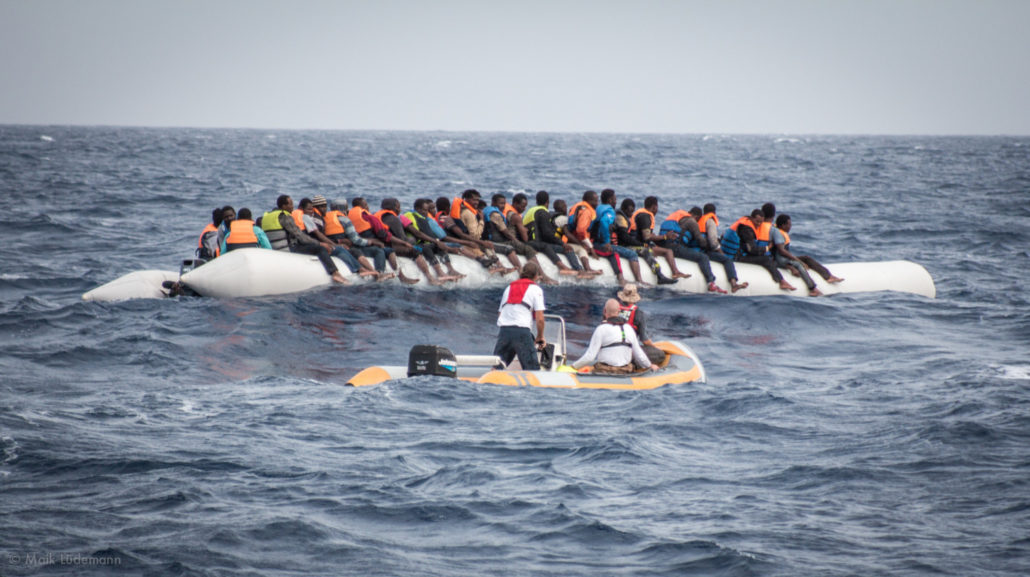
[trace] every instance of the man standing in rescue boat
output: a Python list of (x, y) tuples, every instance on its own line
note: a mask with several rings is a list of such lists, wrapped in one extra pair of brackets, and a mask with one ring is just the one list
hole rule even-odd
[[(540, 366), (536, 352), (536, 348), (543, 348), (546, 343), (544, 336), (545, 321), (543, 315), (545, 308), (543, 292), (536, 282), (540, 277), (539, 265), (531, 260), (523, 266), (518, 280), (512, 283), (505, 289), (500, 302), (497, 324), (500, 328), (493, 354), (501, 358), (506, 366), (517, 356), (523, 370), (539, 370)], [(535, 323), (537, 336), (534, 342), (531, 329)]]

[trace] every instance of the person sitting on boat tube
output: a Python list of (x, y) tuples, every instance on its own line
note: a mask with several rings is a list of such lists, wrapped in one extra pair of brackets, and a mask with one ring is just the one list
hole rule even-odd
[(828, 282), (832, 284), (843, 282), (842, 278), (834, 276), (831, 272), (812, 257), (804, 255), (798, 256), (793, 254), (790, 250), (790, 240), (789, 233), (792, 227), (790, 215), (781, 214), (776, 217), (775, 226), (771, 230), (770, 235), (772, 247), (772, 254), (778, 266), (790, 270), (796, 276), (800, 276), (808, 288), (810, 296), (819, 296), (823, 294), (816, 286), (807, 269), (813, 269)]
[(621, 318), (619, 302), (615, 299), (608, 299), (603, 308), (604, 322), (595, 329), (587, 350), (582, 357), (571, 366), (578, 370), (593, 365), (593, 372), (623, 374), (646, 370), (655, 371), (659, 368), (653, 364), (641, 346), (635, 330)]
[[(285, 195), (280, 195), (277, 200), (277, 210), (264, 216), (268, 217), (271, 213), (277, 215), (277, 222), (281, 230), (285, 232), (290, 252), (317, 256), (326, 271), (335, 283), (346, 285), (350, 284), (339, 271), (331, 257), (329, 252), (333, 247), (328, 243), (320, 242), (308, 234), (298, 226), (293, 216), (294, 206), (292, 197)], [(263, 221), (262, 229), (268, 230)]]
[(252, 211), (248, 208), (240, 208), (236, 219), (230, 222), (228, 233), (221, 242), (220, 253), (224, 254), (229, 251), (239, 248), (252, 247), (258, 247), (271, 250), (271, 244), (265, 233), (252, 219)]
[[(544, 317), (545, 305), (543, 291), (536, 281), (541, 277), (538, 263), (530, 261), (522, 267), (519, 279), (510, 284), (504, 291), (500, 303), (497, 324), (500, 328), (493, 354), (501, 359), (506, 366), (517, 356), (523, 370), (540, 370), (536, 349), (546, 346), (544, 335), (545, 322)], [(537, 336), (535, 343), (531, 329), (535, 323)]]

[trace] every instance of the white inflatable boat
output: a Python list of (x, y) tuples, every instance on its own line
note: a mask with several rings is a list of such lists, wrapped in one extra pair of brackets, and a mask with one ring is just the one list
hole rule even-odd
[[(227, 298), (273, 296), (299, 292), (331, 285), (332, 281), (316, 257), (280, 251), (249, 248), (235, 250), (204, 264), (181, 273), (150, 270), (130, 273), (84, 294), (82, 298), (87, 301), (111, 301), (169, 296), (169, 285), (176, 281), (201, 296)], [(826, 263), (827, 268), (845, 281), (832, 285), (813, 274), (817, 287), (825, 294), (895, 291), (935, 298), (935, 284), (924, 266), (908, 261), (883, 261), (876, 262)], [(738, 296), (786, 295), (807, 297), (808, 293), (801, 279), (784, 272), (784, 277), (798, 289), (791, 291), (781, 289), (766, 270), (756, 265), (735, 263), (740, 282), (748, 282), (748, 287), (732, 294)], [(452, 288), (474, 289), (505, 286), (518, 276), (514, 273), (492, 276), (476, 261), (453, 254), (451, 260), (455, 269), (467, 276), (439, 287), (444, 290)], [(617, 286), (617, 281), (608, 261), (597, 259), (591, 267), (604, 272), (591, 280), (558, 275), (557, 267), (542, 255), (537, 258), (546, 273), (561, 285)], [(676, 267), (692, 276), (661, 288), (671, 291), (702, 294), (707, 292), (707, 283), (695, 263), (678, 259)], [(407, 276), (422, 279), (414, 288), (432, 288), (411, 260), (401, 258), (400, 265)], [(730, 287), (722, 265), (712, 262), (712, 270), (720, 287), (729, 292)], [(336, 260), (339, 269), (353, 283), (371, 282), (349, 272), (342, 262)], [(655, 284), (656, 279), (649, 267), (641, 266), (644, 283)], [(670, 276), (666, 261), (659, 259), (663, 272)], [(627, 280), (633, 280), (627, 266)], [(396, 278), (386, 283), (400, 283)]]

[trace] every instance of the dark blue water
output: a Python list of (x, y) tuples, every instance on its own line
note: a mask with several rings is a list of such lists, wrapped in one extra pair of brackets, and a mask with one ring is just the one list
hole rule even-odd
[[(1030, 138), (700, 136), (240, 131), (0, 126), (0, 471), (0, 574), (259, 575), (1025, 575), (1030, 573), (1030, 310), (1025, 284), (1030, 264)], [(795, 247), (826, 262), (908, 259), (926, 266), (937, 283), (938, 299), (886, 292), (824, 298), (681, 296), (650, 290), (644, 303), (655, 336), (685, 340), (700, 354), (710, 382), (642, 392), (517, 389), (429, 379), (354, 390), (342, 384), (364, 365), (402, 362), (411, 345), (430, 342), (471, 353), (491, 350), (498, 290), (447, 292), (368, 286), (251, 300), (145, 300), (120, 303), (82, 303), (81, 293), (138, 268), (177, 269), (216, 205), (270, 209), (277, 195), (380, 198), (453, 195), (472, 185), (485, 193), (546, 190), (571, 202), (587, 188), (613, 187), (622, 196), (659, 195), (665, 212), (714, 200), (728, 221), (769, 200), (793, 217)], [(608, 289), (548, 289), (548, 306), (568, 319), (574, 354), (583, 349)]]

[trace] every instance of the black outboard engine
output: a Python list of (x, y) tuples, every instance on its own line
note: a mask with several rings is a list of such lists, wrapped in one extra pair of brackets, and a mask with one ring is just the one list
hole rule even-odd
[(415, 345), (409, 352), (407, 377), (426, 375), (452, 377), (456, 377), (457, 364), (455, 355), (449, 349), (436, 345)]

